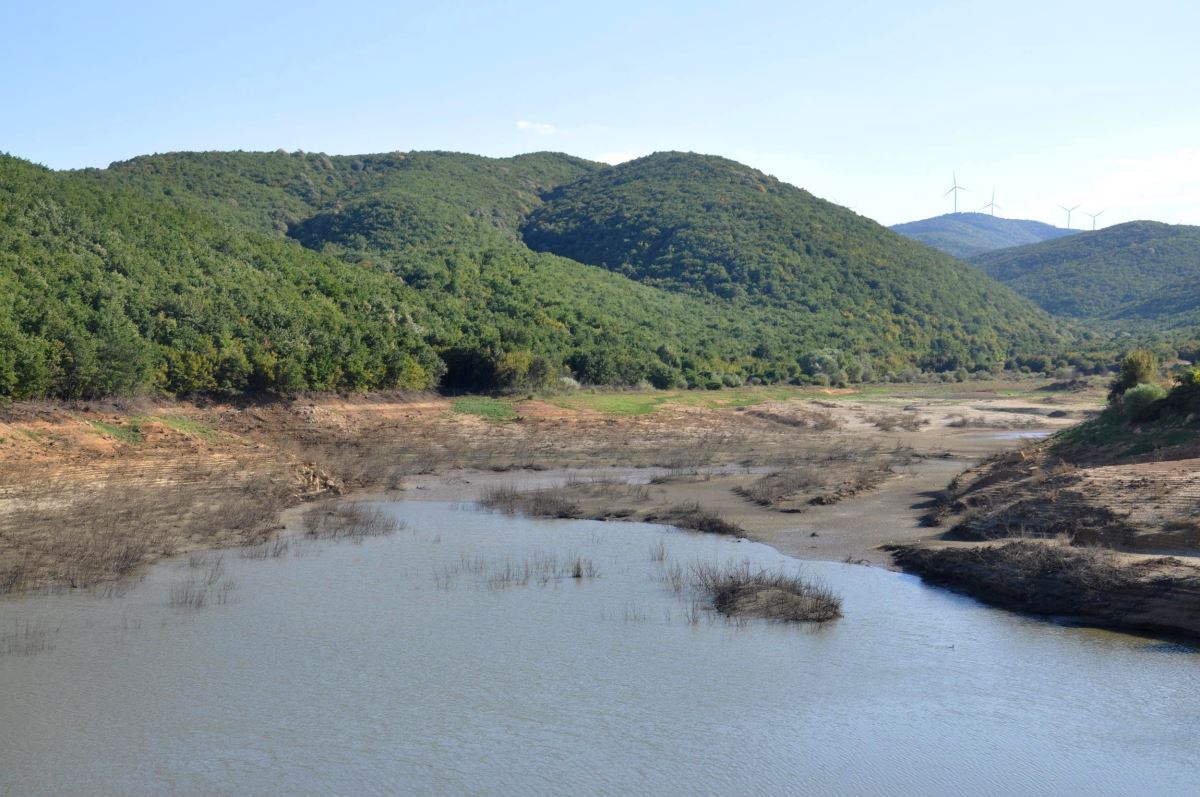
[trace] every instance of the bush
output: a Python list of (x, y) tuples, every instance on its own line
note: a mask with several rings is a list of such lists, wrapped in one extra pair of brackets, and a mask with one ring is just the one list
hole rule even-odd
[(1128, 389), (1123, 395), (1121, 402), (1125, 416), (1131, 421), (1138, 422), (1149, 419), (1153, 414), (1155, 406), (1168, 395), (1160, 385), (1143, 383)]
[(1166, 403), (1172, 411), (1184, 415), (1200, 411), (1200, 367), (1192, 366), (1174, 375), (1175, 385), (1167, 396)]

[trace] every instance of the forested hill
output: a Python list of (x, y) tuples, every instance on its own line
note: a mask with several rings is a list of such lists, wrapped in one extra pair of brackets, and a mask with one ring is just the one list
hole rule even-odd
[(1075, 234), (1076, 230), (1068, 230), (1032, 220), (1007, 219), (980, 213), (965, 212), (949, 214), (891, 226), (893, 231), (959, 258), (967, 258), (1000, 249), (1031, 244)]
[(864, 343), (883, 335), (935, 368), (974, 360), (984, 351), (998, 352), (1005, 345), (994, 335), (1013, 335), (1015, 340), (1049, 340), (1053, 335), (1042, 316), (1030, 314), (1024, 301), (955, 260), (896, 234), (868, 219), (751, 168), (724, 158), (683, 153), (659, 153), (585, 176), (552, 192), (524, 226), (524, 240), (533, 248), (602, 267), (645, 283), (693, 295), (710, 295), (772, 307), (782, 322), (808, 326), (831, 338), (848, 329)]
[(1200, 295), (1195, 288), (1200, 280), (1200, 227), (1136, 221), (1053, 241), (981, 255), (971, 261), (983, 271), (1007, 284), (1056, 315), (1096, 322), (1127, 322), (1167, 326), (1200, 322)]
[[(1055, 352), (1062, 340), (1049, 317), (1002, 286), (852, 214), (727, 160), (669, 153), (615, 168), (551, 152), (496, 159), (452, 153), (393, 153), (364, 156), (229, 152), (145, 156), (105, 168), (59, 173), (0, 155), (0, 396), (88, 397), (141, 390), (217, 394), (394, 388), (536, 388), (569, 376), (591, 383), (717, 386), (746, 380), (850, 381), (913, 369), (993, 368), (1017, 355)], [(577, 226), (575, 243), (559, 229), (574, 202), (606, 210), (604, 219)], [(674, 232), (665, 249), (650, 255), (655, 223)], [(610, 269), (592, 251), (639, 251)], [(640, 182), (653, 190), (622, 193)]]
[(412, 290), (378, 272), (304, 250), (281, 239), (231, 230), (209, 216), (49, 171), (12, 158), (0, 157), (0, 396), (94, 397), (153, 388), (175, 392), (292, 390), (350, 385), (426, 387), (437, 383), (443, 366), (434, 352), (408, 319), (420, 300)]

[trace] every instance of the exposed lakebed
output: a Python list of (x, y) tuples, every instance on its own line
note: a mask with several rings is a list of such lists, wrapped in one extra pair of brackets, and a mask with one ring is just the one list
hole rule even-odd
[[(383, 504), (408, 525), (392, 536), (353, 541), (298, 543), (251, 558), (232, 551), (160, 564), (121, 596), (65, 593), (0, 600), (0, 629), (12, 649), (0, 658), (0, 794), (772, 794), (787, 793), (890, 794), (1183, 793), (1200, 770), (1200, 657), (1193, 649), (1013, 616), (883, 569), (791, 560), (763, 545), (639, 524), (526, 520), (434, 503)], [(817, 577), (844, 597), (843, 619), (820, 626), (727, 620), (671, 589), (671, 565), (742, 561)], [(197, 610), (179, 602), (180, 585), (210, 581), (213, 599)], [(571, 577), (576, 560), (587, 563), (582, 579)]]

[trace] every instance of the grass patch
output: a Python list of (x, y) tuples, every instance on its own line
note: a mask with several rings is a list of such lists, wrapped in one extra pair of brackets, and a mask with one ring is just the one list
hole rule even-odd
[(490, 422), (507, 422), (515, 420), (519, 417), (511, 402), (483, 396), (467, 396), (455, 400), (452, 408), (454, 413), (473, 415)]
[(816, 391), (812, 388), (804, 388), (792, 386), (775, 386), (771, 387), (755, 387), (725, 388), (719, 391), (687, 390), (652, 391), (596, 391), (546, 397), (547, 401), (565, 409), (583, 409), (611, 415), (630, 416), (650, 414), (667, 405), (675, 405), (713, 409), (749, 407), (768, 401), (810, 398)]
[(177, 432), (210, 441), (218, 437), (214, 429), (193, 419), (175, 416), (149, 416), (143, 420), (157, 422)]
[(127, 443), (134, 444), (142, 442), (144, 438), (136, 423), (132, 421), (127, 427), (100, 421), (86, 422), (102, 435)]
[(596, 393), (582, 393), (550, 398), (549, 402), (566, 409), (577, 410), (581, 409), (619, 416), (635, 416), (649, 414), (655, 411), (676, 394), (668, 392), (659, 393), (643, 392), (598, 392)]
[(1106, 412), (1097, 417), (1061, 431), (1050, 438), (1049, 452), (1069, 460), (1073, 460), (1105, 452), (1108, 458), (1122, 458), (1135, 457), (1190, 444), (1200, 441), (1200, 428), (1178, 422), (1162, 420), (1142, 423), (1130, 423), (1116, 413)]

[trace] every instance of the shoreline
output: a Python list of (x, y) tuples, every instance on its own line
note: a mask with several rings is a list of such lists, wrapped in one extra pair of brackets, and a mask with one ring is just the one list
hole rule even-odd
[[(947, 578), (926, 562), (959, 560), (995, 541), (961, 542), (926, 524), (925, 515), (966, 472), (977, 472), (1002, 451), (1019, 458), (1028, 438), (1066, 427), (1089, 413), (1099, 397), (1045, 393), (1034, 382), (1016, 396), (1010, 384), (989, 393), (977, 385), (863, 391), (859, 394), (743, 390), (726, 394), (591, 394), (510, 401), (516, 417), (502, 423), (455, 410), (455, 399), (432, 396), (325, 397), (260, 406), (164, 404), (98, 408), (46, 404), (8, 409), (0, 418), (0, 593), (16, 594), (118, 582), (159, 559), (188, 552), (260, 543), (284, 528), (298, 528), (299, 514), (318, 499), (478, 502), (489, 489), (556, 492), (556, 516), (672, 524), (688, 506), (727, 529), (797, 559), (864, 564), (911, 572), (1005, 608), (1041, 614), (1090, 616), (1074, 604), (1068, 612), (1012, 599), (988, 585), (989, 567), (977, 553), (974, 569)], [(1138, 627), (1196, 633), (1196, 629), (1150, 620)], [(1095, 626), (1133, 627), (1126, 619), (1096, 615)]]

